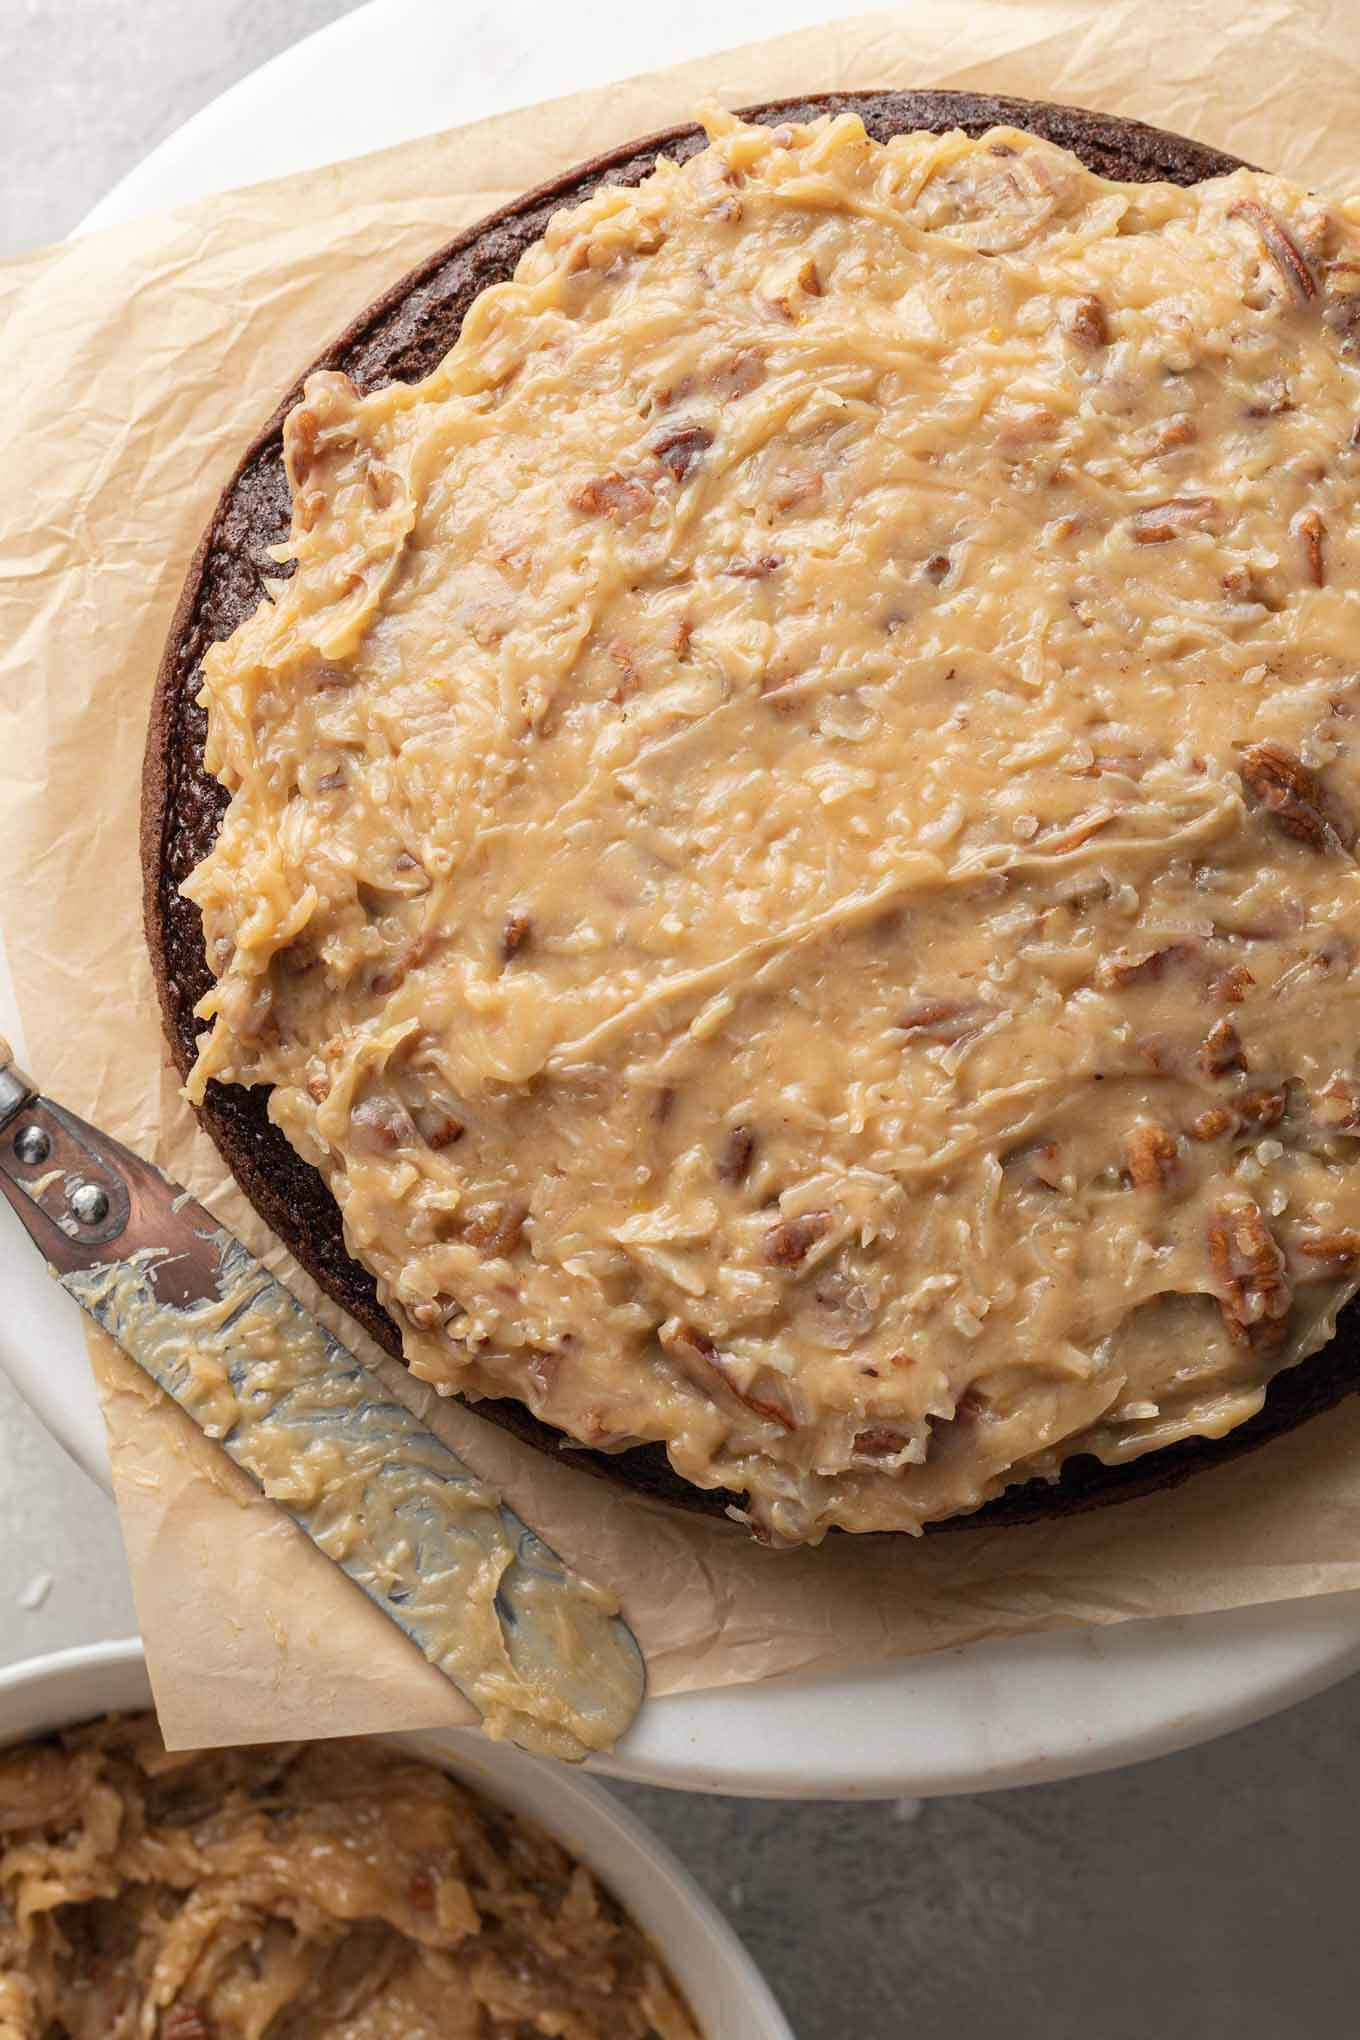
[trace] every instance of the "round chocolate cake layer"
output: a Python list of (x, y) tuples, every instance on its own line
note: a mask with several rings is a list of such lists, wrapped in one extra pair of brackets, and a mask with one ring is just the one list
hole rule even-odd
[[(215, 841), (228, 796), (203, 765), (206, 717), (197, 704), (202, 655), (255, 611), (267, 578), (279, 571), (269, 551), (288, 535), (291, 502), (282, 459), (281, 420), (301, 396), (301, 376), (244, 454), (189, 568), (158, 676), (146, 754), (142, 830), (146, 931), (172, 1053), (183, 1075), (196, 1055), (193, 1009), (210, 984), (198, 909), (177, 890)], [(428, 375), (456, 340), (467, 309), (482, 290), (507, 278), (555, 212), (583, 201), (601, 184), (639, 184), (661, 154), (681, 161), (704, 145), (700, 130), (685, 127), (647, 138), (588, 163), (506, 207), (440, 250), (365, 312), (309, 367), (342, 370), (363, 391)], [(817, 96), (754, 108), (745, 117), (769, 124), (852, 110), (877, 141), (912, 130), (983, 132), (998, 123), (1023, 127), (1076, 154), (1090, 169), (1115, 180), (1191, 184), (1241, 167), (1237, 158), (1136, 122), (1059, 106), (985, 95), (932, 92), (871, 92)], [(400, 1333), (378, 1300), (373, 1278), (347, 1254), (338, 1208), (320, 1176), (303, 1162), (268, 1117), (266, 1091), (212, 1083), (200, 1116), (247, 1196), (309, 1272), (392, 1354), (401, 1356)], [(1116, 1467), (1085, 1456), (1068, 1460), (1059, 1482), (1019, 1485), (975, 1515), (937, 1527), (996, 1526), (1053, 1517), (1166, 1487), (1286, 1432), (1360, 1385), (1355, 1318), (1349, 1311), (1328, 1348), (1274, 1380), (1262, 1412), (1221, 1440), (1192, 1440)], [(695, 1488), (675, 1475), (659, 1445), (604, 1456), (572, 1445), (514, 1401), (480, 1402), (478, 1410), (534, 1445), (558, 1454), (567, 1444), (582, 1464), (642, 1494), (721, 1515), (734, 1497)]]

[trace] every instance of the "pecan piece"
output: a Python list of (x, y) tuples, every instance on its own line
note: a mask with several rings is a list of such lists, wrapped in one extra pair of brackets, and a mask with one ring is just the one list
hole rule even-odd
[(1345, 936), (1335, 935), (1310, 952), (1308, 960), (1316, 970), (1324, 974), (1349, 975), (1355, 951)]
[(755, 1147), (755, 1136), (748, 1126), (739, 1124), (728, 1129), (720, 1146), (716, 1166), (718, 1176), (723, 1182), (733, 1185), (741, 1183), (746, 1177)]
[(1116, 776), (1139, 782), (1145, 775), (1149, 767), (1149, 759), (1145, 753), (1107, 753), (1095, 753), (1088, 771), (1089, 776)]
[(1295, 409), (1289, 386), (1283, 375), (1275, 374), (1265, 379), (1255, 400), (1248, 407), (1246, 416), (1255, 418), (1281, 415)]
[(767, 1229), (764, 1242), (764, 1257), (771, 1265), (787, 1268), (799, 1266), (814, 1246), (830, 1232), (833, 1223), (831, 1213), (824, 1211), (817, 1211), (781, 1221)]
[(1179, 413), (1171, 416), (1155, 428), (1152, 446), (1154, 455), (1161, 455), (1195, 442), (1198, 436), (1198, 429), (1194, 419), (1187, 414)]
[(692, 1383), (710, 1396), (714, 1388), (724, 1391), (749, 1411), (789, 1432), (797, 1430), (797, 1420), (787, 1399), (786, 1385), (772, 1368), (757, 1369), (744, 1384), (738, 1378), (732, 1360), (721, 1352), (712, 1338), (695, 1324), (682, 1322), (662, 1326), (658, 1333), (660, 1344)]
[(1002, 1170), (1018, 1170), (1028, 1186), (1055, 1193), (1061, 1186), (1061, 1171), (1059, 1165), (1059, 1149), (1055, 1140), (1039, 1138), (1019, 1145), (1002, 1154), (999, 1159)]
[[(1360, 264), (1343, 260), (1330, 262), (1327, 266), (1327, 288), (1321, 322), (1337, 339), (1339, 353), (1343, 359), (1350, 361), (1360, 358), (1360, 285), (1353, 280), (1360, 275)], [(1334, 277), (1341, 281), (1341, 289), (1335, 288)]]
[(1180, 1046), (1164, 1033), (1152, 1033), (1139, 1038), (1136, 1044), (1139, 1052), (1152, 1069), (1160, 1073), (1168, 1073), (1176, 1068), (1180, 1060)]
[(1308, 576), (1313, 585), (1319, 587), (1324, 586), (1325, 572), (1324, 546), (1326, 535), (1326, 527), (1319, 513), (1310, 508), (1297, 514), (1290, 525), (1291, 533), (1301, 542)]
[(527, 1200), (512, 1198), (484, 1208), (472, 1216), (463, 1228), (462, 1237), (487, 1258), (496, 1258), (509, 1254), (520, 1240), (529, 1209)]
[(1262, 1131), (1278, 1124), (1285, 1112), (1287, 1100), (1284, 1090), (1257, 1089), (1240, 1093), (1231, 1104), (1215, 1105), (1199, 1115), (1188, 1129), (1195, 1140), (1208, 1141), (1226, 1134), (1236, 1135), (1247, 1130)]
[(770, 297), (769, 304), (783, 318), (792, 323), (796, 318), (795, 299), (800, 294), (804, 297), (819, 297), (823, 294), (820, 276), (814, 259), (808, 256), (782, 290)]
[(1260, 1130), (1277, 1125), (1284, 1115), (1287, 1101), (1284, 1090), (1258, 1089), (1242, 1093), (1233, 1102), (1240, 1125)]
[(1222, 1018), (1214, 1023), (1199, 1048), (1198, 1055), (1200, 1066), (1206, 1075), (1214, 1078), (1245, 1071), (1248, 1063), (1236, 1028), (1230, 1020)]
[(1351, 1132), (1360, 1130), (1360, 1085), (1339, 1070), (1333, 1074), (1322, 1088), (1315, 1103), (1313, 1116), (1321, 1126), (1332, 1132)]
[(620, 702), (637, 688), (637, 670), (631, 652), (625, 644), (615, 641), (608, 646), (608, 655), (620, 676), (619, 686), (610, 694), (611, 701)]
[(406, 1316), (420, 1330), (435, 1330), (443, 1323), (444, 1311), (436, 1300), (422, 1300), (403, 1305)]
[(997, 442), (1004, 454), (1016, 458), (1036, 446), (1053, 443), (1061, 434), (1061, 421), (1049, 406), (1031, 405), (1003, 417), (997, 433)]
[(713, 433), (701, 424), (676, 425), (651, 442), (650, 450), (662, 463), (677, 482), (685, 481), (713, 443)]
[(1134, 512), (1129, 520), (1131, 534), (1136, 544), (1147, 545), (1167, 543), (1187, 532), (1205, 528), (1213, 517), (1216, 506), (1213, 498), (1202, 495), (1169, 499)]
[(1282, 744), (1268, 742), (1254, 745), (1245, 752), (1239, 771), (1245, 787), (1279, 830), (1291, 838), (1319, 852), (1341, 847), (1339, 835), (1328, 814), (1319, 776)]
[(1347, 1265), (1360, 1258), (1360, 1231), (1344, 1228), (1310, 1239), (1298, 1242), (1298, 1252), (1312, 1259), (1325, 1260)]
[(1247, 604), (1277, 612), (1283, 605), (1282, 600), (1275, 591), (1269, 578), (1260, 574), (1252, 567), (1231, 567), (1221, 575), (1220, 582), (1225, 594), (1235, 603)]
[(1137, 1188), (1166, 1188), (1172, 1180), (1177, 1168), (1179, 1152), (1177, 1140), (1166, 1128), (1154, 1122), (1140, 1122), (1123, 1136), (1122, 1149), (1125, 1166), (1131, 1185)]
[(855, 1435), (852, 1449), (855, 1456), (875, 1460), (881, 1460), (897, 1456), (908, 1450), (912, 1442), (908, 1435), (885, 1426), (871, 1426)]
[(1207, 1238), (1209, 1264), (1225, 1326), (1235, 1343), (1272, 1345), (1280, 1339), (1292, 1299), (1283, 1254), (1258, 1205), (1248, 1197), (1221, 1201), (1208, 1225)]
[(356, 673), (345, 666), (327, 663), (307, 667), (305, 674), (306, 682), (322, 694), (331, 693), (353, 686), (356, 681)]
[(759, 387), (766, 377), (766, 362), (763, 353), (755, 347), (743, 347), (730, 356), (712, 375), (711, 382), (725, 398), (739, 398)]
[(781, 512), (786, 512), (804, 502), (820, 496), (823, 491), (823, 479), (819, 473), (797, 474), (782, 470), (776, 478), (771, 493), (771, 501), (774, 508)]
[(1212, 997), (1220, 1004), (1240, 1004), (1245, 997), (1247, 988), (1255, 983), (1254, 977), (1244, 964), (1232, 965), (1210, 981), (1209, 990)]
[(645, 513), (654, 501), (652, 490), (641, 477), (614, 472), (608, 475), (590, 478), (569, 492), (568, 500), (571, 507), (583, 513), (607, 516), (619, 522), (629, 521)]
[(924, 1037), (934, 1042), (953, 1045), (977, 1030), (977, 1020), (971, 1010), (950, 1002), (928, 1000), (917, 1006), (906, 1010), (891, 1024), (909, 1037)]
[(466, 1131), (465, 1124), (439, 1102), (417, 1108), (414, 1116), (416, 1125), (427, 1147), (439, 1151), (458, 1142)]
[(1270, 209), (1254, 199), (1245, 198), (1230, 208), (1228, 217), (1246, 219), (1255, 229), (1266, 253), (1293, 294), (1304, 303), (1317, 295), (1317, 284), (1309, 265), (1288, 232)]
[(783, 564), (783, 556), (769, 554), (753, 557), (738, 556), (731, 561), (725, 570), (729, 577), (751, 580), (765, 579), (774, 574)]
[(869, 1292), (846, 1266), (831, 1264), (821, 1268), (813, 1287), (811, 1316), (818, 1341), (842, 1352), (850, 1350), (873, 1329), (877, 1313)]
[(1159, 980), (1167, 968), (1185, 961), (1195, 954), (1195, 945), (1184, 941), (1139, 953), (1123, 949), (1101, 960), (1095, 971), (1096, 982), (1104, 989), (1123, 989), (1131, 985)]
[(1084, 346), (1094, 349), (1106, 346), (1111, 338), (1107, 310), (1102, 300), (1094, 293), (1076, 299), (1066, 312), (1065, 323), (1068, 331)]
[(315, 409), (305, 404), (298, 404), (285, 419), (282, 435), (286, 474), (292, 494), (295, 498), (306, 488), (319, 448), (321, 422)]
[(416, 1126), (401, 1105), (386, 1096), (377, 1094), (364, 1097), (353, 1106), (350, 1116), (351, 1141), (356, 1153), (377, 1157), (393, 1153), (400, 1148), (416, 1144)]
[(330, 437), (333, 451), (353, 450), (353, 440), (336, 431), (350, 412), (358, 392), (347, 376), (335, 371), (321, 371), (308, 376), (303, 401), (286, 418), (283, 429), (284, 466), (293, 498), (294, 519), (302, 530), (310, 530), (327, 505), (323, 468), (323, 438)]
[(1105, 828), (1115, 819), (1115, 809), (1107, 806), (1094, 806), (1080, 812), (1066, 823), (1053, 825), (1056, 833), (1045, 831), (1042, 840), (1045, 851), (1063, 854), (1075, 849)]
[(951, 1414), (930, 1415), (927, 1419), (930, 1435), (927, 1447), (927, 1458), (935, 1456), (938, 1448), (950, 1439), (966, 1438), (970, 1429), (982, 1418), (986, 1408), (985, 1400), (970, 1387), (960, 1395)]
[(199, 2009), (192, 2004), (180, 2002), (168, 2008), (159, 2027), (160, 2040), (213, 2040), (212, 2030)]
[(405, 981), (411, 971), (419, 968), (427, 961), (435, 946), (435, 937), (432, 930), (425, 930), (414, 939), (403, 952), (373, 976), (371, 983), (373, 991), (384, 996), (399, 988)]

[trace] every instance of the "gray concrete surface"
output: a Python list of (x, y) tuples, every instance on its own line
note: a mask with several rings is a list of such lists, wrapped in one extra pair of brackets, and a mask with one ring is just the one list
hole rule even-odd
[[(737, 1925), (786, 2004), (800, 2040), (1230, 2040), (1353, 2040), (1360, 2031), (1360, 1937), (1355, 1924), (1360, 1696), (1353, 1684), (1205, 1749), (1099, 1779), (915, 1806), (760, 1805), (627, 1788), (620, 1794), (672, 1845)], [(60, 236), (118, 176), (198, 106), (278, 48), (346, 10), (322, 0), (0, 0), (0, 256)], [(38, 1427), (0, 1376), (0, 1661), (132, 1629), (133, 1615), (113, 1510)]]
[(60, 238), (128, 170), (199, 108), (253, 68), (348, 10), (342, 0), (0, 0), (0, 258)]

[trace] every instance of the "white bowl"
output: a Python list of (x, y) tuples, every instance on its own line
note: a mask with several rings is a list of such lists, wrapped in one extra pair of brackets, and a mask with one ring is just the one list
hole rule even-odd
[[(384, 1738), (425, 1758), (548, 1832), (595, 1874), (651, 1937), (692, 2008), (704, 2040), (794, 2040), (786, 2019), (737, 1937), (674, 1857), (601, 1787), (575, 1772), (527, 1756), (474, 1730)], [(127, 1641), (81, 1647), (29, 1660), (0, 1672), (0, 1745), (55, 1730), (108, 1712), (146, 1709), (153, 1701), (140, 1643)]]

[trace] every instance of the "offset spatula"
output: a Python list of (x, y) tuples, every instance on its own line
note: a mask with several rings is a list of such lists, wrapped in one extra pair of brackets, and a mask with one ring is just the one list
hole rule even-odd
[(488, 1729), (541, 1753), (578, 1760), (613, 1743), (630, 1723), (645, 1693), (645, 1667), (635, 1639), (607, 1596), (574, 1573), (461, 1460), (428, 1430), (198, 1203), (146, 1161), (38, 1092), (0, 1040), (0, 1186), (61, 1285), (481, 1711)]

